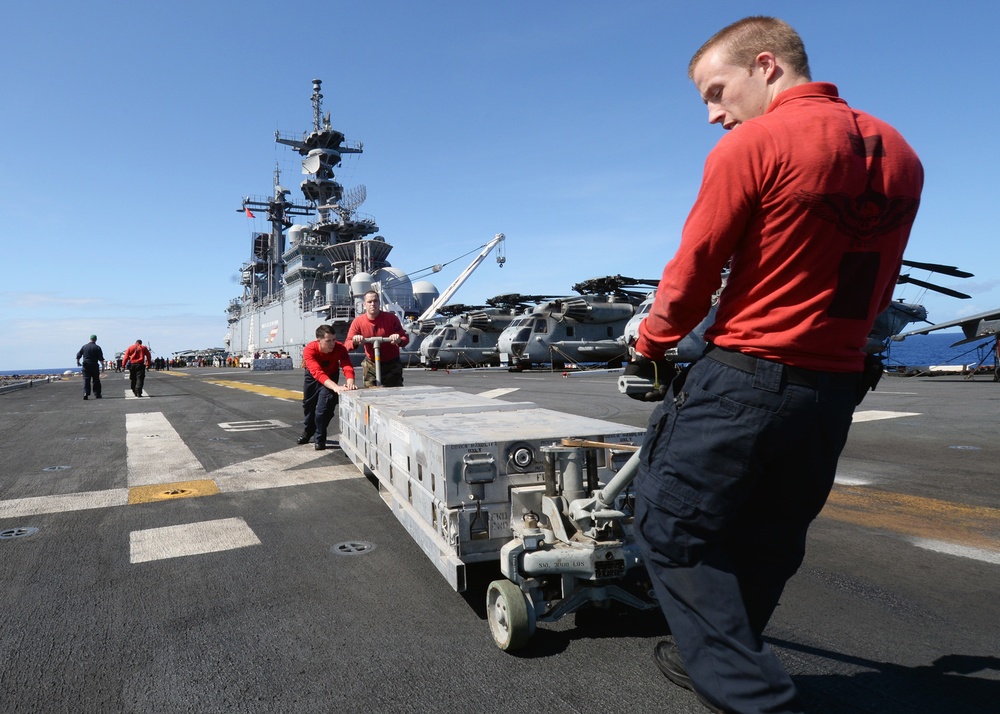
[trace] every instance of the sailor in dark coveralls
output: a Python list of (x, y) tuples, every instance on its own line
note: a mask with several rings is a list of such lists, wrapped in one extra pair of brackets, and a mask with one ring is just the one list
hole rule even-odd
[[(303, 393), (304, 429), (296, 443), (300, 445), (307, 444), (315, 436), (315, 450), (325, 450), (328, 428), (339, 400), (338, 393), (356, 389), (354, 378), (354, 369), (345, 346), (337, 341), (332, 326), (320, 325), (316, 330), (316, 340), (306, 345), (303, 352), (304, 380)], [(345, 386), (338, 385), (340, 370), (345, 374)]]
[(104, 357), (101, 347), (96, 344), (97, 335), (90, 335), (90, 341), (80, 348), (76, 357), (77, 365), (82, 366), (84, 395), (83, 400), (89, 399), (92, 389), (96, 399), (102, 399), (102, 392), (100, 374), (104, 361)]

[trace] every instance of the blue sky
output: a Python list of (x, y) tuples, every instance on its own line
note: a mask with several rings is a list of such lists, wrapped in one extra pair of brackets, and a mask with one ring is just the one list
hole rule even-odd
[[(610, 274), (656, 279), (673, 252), (699, 183), (704, 158), (724, 132), (707, 123), (707, 113), (685, 72), (690, 54), (717, 29), (747, 14), (774, 14), (787, 20), (803, 35), (815, 79), (835, 82), (849, 103), (893, 123), (917, 150), (925, 165), (927, 186), (906, 257), (917, 261), (951, 263), (976, 274), (974, 278), (939, 280), (974, 296), (964, 302), (901, 285), (897, 296), (926, 305), (935, 323), (1000, 307), (996, 121), (1000, 108), (994, 69), (1000, 2), (803, 2), (531, 1), (332, 1), (319, 4), (221, 0), (213, 2), (40, 2), (6, 8), (0, 50), (3, 130), (0, 134), (0, 232), (4, 253), (0, 308), (7, 339), (0, 371), (70, 366), (78, 348), (96, 331), (107, 355), (141, 338), (158, 354), (220, 345), (226, 332), (225, 307), (240, 291), (236, 272), (249, 255), (249, 232), (267, 227), (239, 212), (242, 196), (270, 194), (275, 163), (291, 189), (301, 180), (299, 156), (273, 142), (274, 132), (302, 132), (311, 126), (311, 79), (324, 79), (324, 109), (349, 140), (363, 142), (365, 154), (347, 160), (337, 178), (348, 188), (364, 183), (369, 198), (360, 210), (374, 216), (393, 250), (391, 261), (405, 272), (454, 259), (502, 232), (507, 235), (505, 268), (486, 261), (453, 300), (473, 304), (503, 292), (566, 294), (579, 280)], [(445, 288), (471, 258), (463, 258), (432, 279)]]

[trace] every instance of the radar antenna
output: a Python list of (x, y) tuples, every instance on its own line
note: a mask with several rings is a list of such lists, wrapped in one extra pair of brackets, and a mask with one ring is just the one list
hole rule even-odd
[(346, 192), (341, 200), (338, 202), (341, 209), (348, 213), (352, 213), (365, 201), (367, 196), (366, 192), (366, 188), (364, 184), (360, 184)]

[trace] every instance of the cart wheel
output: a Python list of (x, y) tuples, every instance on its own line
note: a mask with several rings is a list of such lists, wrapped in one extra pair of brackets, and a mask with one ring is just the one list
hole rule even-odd
[(534, 632), (536, 623), (534, 607), (517, 585), (508, 580), (496, 580), (489, 585), (487, 593), (487, 615), (492, 636), (498, 647), (505, 651), (514, 651), (525, 645)]

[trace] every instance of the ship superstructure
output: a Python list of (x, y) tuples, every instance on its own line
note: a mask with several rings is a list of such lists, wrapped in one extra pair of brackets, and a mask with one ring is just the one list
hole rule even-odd
[[(305, 202), (291, 202), (289, 190), (280, 185), (280, 174), (276, 169), (272, 197), (244, 197), (241, 210), (252, 218), (263, 212), (272, 230), (252, 233), (251, 258), (239, 269), (243, 295), (232, 300), (227, 310), (229, 327), (226, 344), (232, 356), (247, 357), (259, 352), (288, 355), (298, 366), (304, 345), (313, 339), (316, 327), (323, 323), (333, 326), (340, 340), (344, 338), (351, 321), (362, 309), (361, 297), (369, 288), (381, 292), (383, 308), (397, 313), (401, 319), (423, 313), (439, 295), (436, 287), (425, 281), (411, 282), (410, 277), (387, 262), (392, 247), (378, 232), (375, 218), (356, 212), (367, 195), (364, 185), (345, 192), (333, 173), (345, 155), (362, 153), (362, 144), (346, 142), (344, 134), (331, 126), (329, 113), (322, 113), (321, 79), (312, 80), (313, 129), (301, 135), (275, 133), (276, 142), (292, 148), (302, 157), (302, 173), (307, 175), (300, 185)], [(293, 223), (300, 216), (310, 222)]]

